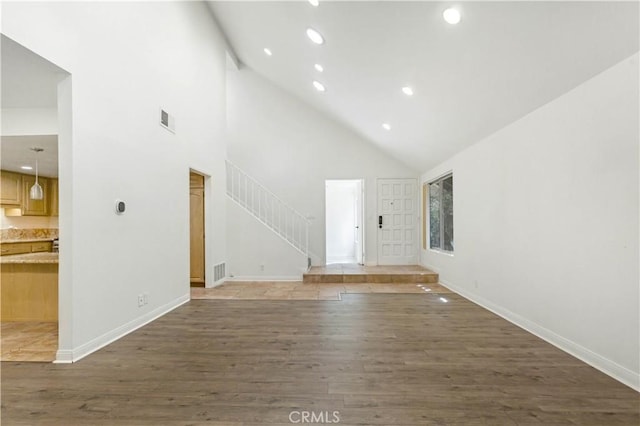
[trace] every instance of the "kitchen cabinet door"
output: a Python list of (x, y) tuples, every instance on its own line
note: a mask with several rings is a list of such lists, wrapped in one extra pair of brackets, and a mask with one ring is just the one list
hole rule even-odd
[(58, 193), (59, 195), (58, 179), (52, 178), (50, 181), (50, 205), (49, 216), (58, 216), (58, 210), (59, 200)]
[(49, 197), (48, 178), (38, 177), (39, 184), (42, 186), (44, 195), (42, 200), (34, 200), (29, 197), (30, 188), (32, 187), (35, 182), (35, 176), (28, 175), (24, 175), (22, 179), (23, 188), (22, 195), (23, 196), (22, 211), (23, 216), (49, 216)]
[(1, 184), (0, 193), (0, 204), (12, 206), (20, 206), (22, 202), (22, 175), (15, 173), (4, 171), (0, 171), (0, 186)]

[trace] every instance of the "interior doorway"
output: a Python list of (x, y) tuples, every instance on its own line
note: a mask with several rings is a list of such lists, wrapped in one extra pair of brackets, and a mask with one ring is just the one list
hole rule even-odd
[(68, 272), (70, 267), (65, 246), (59, 253), (59, 237), (70, 230), (69, 204), (58, 202), (67, 198), (66, 189), (71, 186), (69, 168), (70, 163), (71, 77), (66, 71), (4, 35), (0, 35), (0, 71), (2, 91), (0, 98), (3, 120), (0, 138), (0, 241), (2, 245), (0, 338), (0, 361), (13, 361), (50, 362), (56, 360), (60, 351), (69, 347), (72, 328), (70, 319), (72, 311), (70, 292), (71, 282)]
[(363, 193), (364, 186), (362, 178), (353, 180), (326, 180), (325, 185), (326, 254), (326, 264), (343, 263), (364, 263), (364, 244), (363, 219), (364, 211), (363, 202), (364, 198)]
[(205, 208), (205, 177), (202, 175), (190, 170), (190, 283), (192, 287), (205, 287)]

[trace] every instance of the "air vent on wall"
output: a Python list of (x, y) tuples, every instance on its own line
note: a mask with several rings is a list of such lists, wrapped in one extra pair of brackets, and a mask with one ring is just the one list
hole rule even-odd
[(174, 117), (169, 114), (168, 112), (161, 108), (160, 113), (160, 125), (173, 133), (175, 133), (175, 122)]
[(218, 282), (226, 277), (226, 266), (224, 262), (214, 266), (214, 282)]

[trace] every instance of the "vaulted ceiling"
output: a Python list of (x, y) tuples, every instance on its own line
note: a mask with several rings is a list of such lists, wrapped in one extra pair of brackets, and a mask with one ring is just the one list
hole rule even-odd
[[(302, 0), (285, 2), (207, 2), (240, 61), (278, 86), (360, 134), (364, 138), (419, 171), (424, 171), (568, 91), (637, 51), (639, 47), (638, 2), (471, 2), (466, 3), (378, 1), (321, 1), (317, 7)], [(443, 20), (443, 11), (453, 5), (461, 12), (461, 23), (452, 26)], [(326, 41), (321, 45), (313, 44), (304, 32), (310, 27), (321, 33)], [(315, 80), (322, 83), (327, 90), (319, 93), (311, 83)], [(407, 96), (401, 91), (406, 86), (413, 88), (414, 96)], [(324, 72), (315, 70), (314, 64), (322, 65)], [(265, 55), (264, 48), (270, 49), (272, 56)], [(388, 123), (390, 130), (383, 129), (383, 123)]]

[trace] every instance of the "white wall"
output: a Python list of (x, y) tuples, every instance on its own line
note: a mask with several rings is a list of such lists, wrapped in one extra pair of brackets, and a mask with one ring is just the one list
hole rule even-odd
[[(11, 2), (2, 4), (2, 30), (4, 34), (69, 72), (72, 76), (61, 85), (64, 104), (71, 105), (72, 118), (62, 117), (60, 133), (60, 231), (61, 253), (60, 275), (61, 325), (59, 358), (76, 359), (189, 298), (189, 167), (212, 176), (208, 197), (208, 275), (212, 274), (213, 265), (225, 259), (224, 159), (225, 155), (225, 61), (224, 42), (205, 5), (200, 2), (79, 2), (57, 3)], [(158, 124), (161, 106), (176, 117), (176, 134), (169, 133)], [(127, 212), (120, 216), (113, 213), (116, 198), (127, 202)], [(149, 305), (137, 307), (137, 294), (149, 292)]]
[[(390, 157), (343, 126), (290, 95), (248, 69), (228, 73), (228, 158), (298, 211), (313, 218), (310, 233), (310, 249), (314, 264), (324, 264), (325, 250), (325, 226), (324, 185), (326, 179), (365, 179), (365, 242), (366, 263), (373, 264), (377, 263), (376, 235), (376, 178), (397, 178), (416, 177), (417, 173), (402, 163)], [(244, 257), (244, 261), (233, 259), (240, 269), (252, 269), (259, 253), (248, 251)], [(229, 252), (241, 252), (232, 247), (237, 241), (233, 236), (243, 231), (228, 226)], [(264, 250), (259, 247), (246, 247), (247, 250)]]
[(637, 54), (457, 155), (422, 176), (423, 181), (429, 181), (447, 171), (453, 171), (454, 201), (455, 255), (451, 256), (423, 250), (423, 264), (439, 272), (443, 283), (638, 389), (640, 369), (638, 207), (639, 201), (638, 58)]
[(229, 231), (229, 240), (234, 240), (228, 245), (227, 258), (227, 269), (229, 276), (229, 280), (242, 281), (287, 280), (299, 280), (306, 269), (307, 263), (306, 257), (256, 219), (235, 202), (227, 201), (227, 224)]

